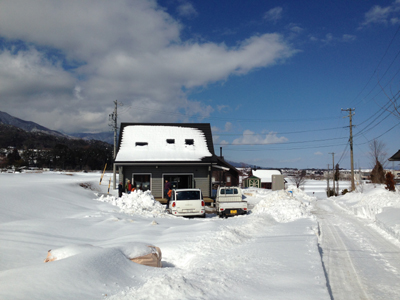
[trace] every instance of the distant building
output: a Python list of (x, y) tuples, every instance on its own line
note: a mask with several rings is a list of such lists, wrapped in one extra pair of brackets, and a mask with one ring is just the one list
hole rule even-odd
[(272, 189), (272, 175), (281, 175), (281, 171), (279, 170), (268, 170), (258, 169), (256, 170), (252, 170), (252, 176), (258, 177), (261, 181), (261, 188), (270, 189)]

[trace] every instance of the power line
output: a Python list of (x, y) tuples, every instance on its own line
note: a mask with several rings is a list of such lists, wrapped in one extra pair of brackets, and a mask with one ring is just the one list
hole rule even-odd
[[(334, 140), (347, 139), (347, 137), (341, 137), (337, 138), (334, 138), (322, 139), (307, 141), (288, 142), (283, 142), (265, 143), (244, 143), (232, 144), (228, 144), (231, 146), (264, 146), (280, 144), (296, 144), (309, 143), (325, 141), (330, 141)], [(216, 145), (225, 145), (227, 144), (221, 143), (219, 144), (215, 143), (213, 144)]]
[[(257, 119), (253, 118), (249, 119), (235, 119), (234, 121), (239, 123), (242, 122), (262, 122), (260, 123), (266, 122), (264, 123), (270, 122), (274, 123), (285, 122), (308, 122), (321, 121), (331, 119), (341, 119), (341, 117), (318, 117), (320, 118), (289, 119), (265, 119), (267, 118)], [(193, 115), (185, 114), (180, 112), (172, 111), (167, 111), (163, 110), (163, 111), (151, 109), (138, 108), (134, 107), (136, 111), (143, 111), (148, 112), (150, 111), (154, 113), (158, 113), (162, 115), (168, 114), (171, 115), (187, 117), (196, 117)], [(202, 117), (202, 119), (218, 120), (223, 121), (233, 121), (232, 118), (209, 117)]]
[[(399, 26), (396, 31), (391, 40), (384, 53), (379, 62), (377, 66), (374, 70), (373, 73), (365, 85), (359, 93), (353, 100), (351, 103), (353, 103), (361, 94), (366, 88), (371, 80), (374, 76), (382, 62), (392, 44), (400, 29), (400, 26)], [(360, 101), (355, 104), (357, 105), (368, 96), (371, 92)], [(375, 85), (374, 89), (376, 87)]]
[[(345, 128), (343, 127), (334, 127), (332, 128), (319, 129), (307, 130), (300, 131), (284, 132), (277, 132), (277, 134), (294, 134), (311, 132), (326, 131), (340, 129)], [(216, 132), (212, 134), (218, 136), (236, 136), (255, 135), (268, 135), (268, 133), (220, 133)]]

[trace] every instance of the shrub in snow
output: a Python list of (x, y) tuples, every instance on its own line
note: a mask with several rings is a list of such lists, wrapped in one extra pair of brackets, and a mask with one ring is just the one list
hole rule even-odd
[(395, 191), (395, 186), (394, 175), (390, 172), (389, 171), (386, 175), (386, 189), (390, 191)]

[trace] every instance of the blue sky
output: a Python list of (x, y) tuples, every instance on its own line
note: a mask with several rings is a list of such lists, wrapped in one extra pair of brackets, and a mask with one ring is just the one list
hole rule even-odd
[(400, 1), (247, 1), (126, 0), (94, 1), (16, 0), (0, 2), (0, 110), (23, 119), (33, 121), (52, 129), (67, 132), (100, 132), (109, 130), (108, 116), (113, 110), (113, 100), (119, 100), (118, 116), (119, 122), (204, 122), (212, 125), (216, 154), (221, 146), (225, 159), (267, 167), (324, 168), (332, 164), (332, 154), (341, 167), (349, 168), (349, 119), (342, 109), (355, 108), (353, 122), (355, 167), (370, 168), (371, 161), (369, 145), (375, 138), (384, 143), (389, 157), (400, 149), (400, 116), (388, 99), (398, 99), (400, 72)]

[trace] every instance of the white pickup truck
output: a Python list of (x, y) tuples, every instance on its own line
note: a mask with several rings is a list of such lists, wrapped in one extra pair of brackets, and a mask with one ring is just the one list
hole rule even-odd
[(247, 214), (247, 201), (242, 200), (242, 193), (240, 187), (219, 187), (216, 196), (215, 200), (216, 208), (217, 212), (220, 217), (225, 217), (239, 215), (243, 215)]

